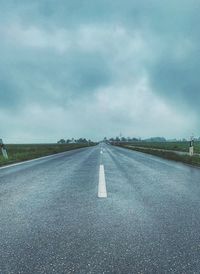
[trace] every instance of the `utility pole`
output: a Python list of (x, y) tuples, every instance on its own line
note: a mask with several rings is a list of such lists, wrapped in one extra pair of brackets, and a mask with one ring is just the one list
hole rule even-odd
[(8, 159), (8, 156), (7, 151), (4, 144), (3, 145), (3, 141), (4, 140), (0, 139), (0, 147), (4, 158), (7, 159)]
[(190, 138), (189, 147), (189, 155), (192, 156), (194, 155), (194, 137), (193, 134)]

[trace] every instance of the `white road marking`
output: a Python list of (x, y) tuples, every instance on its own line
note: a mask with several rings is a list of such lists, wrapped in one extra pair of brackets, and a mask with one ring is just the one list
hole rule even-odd
[(105, 176), (104, 165), (101, 164), (99, 170), (99, 178), (98, 193), (98, 197), (101, 198), (107, 198), (107, 194), (106, 185)]

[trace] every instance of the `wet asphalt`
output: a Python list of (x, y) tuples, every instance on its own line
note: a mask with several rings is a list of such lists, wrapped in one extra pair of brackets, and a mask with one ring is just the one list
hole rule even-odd
[[(0, 170), (0, 274), (15, 273), (122, 273), (200, 273), (200, 169), (181, 164), (138, 152), (103, 144), (103, 154), (100, 154), (101, 145), (72, 151), (52, 156), (52, 157)], [(100, 162), (104, 164), (108, 199), (97, 199), (99, 171)]]

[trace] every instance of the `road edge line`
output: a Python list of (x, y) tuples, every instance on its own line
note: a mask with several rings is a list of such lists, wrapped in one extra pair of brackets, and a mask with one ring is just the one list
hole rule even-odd
[(36, 161), (45, 159), (61, 155), (63, 155), (69, 152), (81, 149), (82, 149), (84, 148), (79, 148), (77, 149), (69, 150), (62, 152), (56, 153), (49, 155), (36, 158), (29, 160), (22, 161), (17, 163), (12, 164), (3, 166), (0, 167), (0, 171), (2, 169), (4, 169), (20, 165)]

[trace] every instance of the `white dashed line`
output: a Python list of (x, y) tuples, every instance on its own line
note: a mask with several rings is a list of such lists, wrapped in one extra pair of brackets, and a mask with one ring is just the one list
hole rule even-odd
[(107, 194), (106, 185), (105, 176), (104, 165), (101, 164), (99, 170), (99, 178), (98, 193), (98, 197), (101, 198), (107, 198)]

